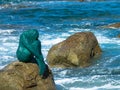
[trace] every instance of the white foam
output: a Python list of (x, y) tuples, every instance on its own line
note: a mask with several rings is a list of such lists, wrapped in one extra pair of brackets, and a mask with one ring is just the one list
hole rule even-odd
[(3, 52), (9, 51), (8, 50), (8, 49), (4, 47), (0, 47), (0, 51)]
[(116, 38), (109, 38), (100, 34), (97, 34), (96, 37), (99, 43), (104, 44), (118, 44), (119, 46), (120, 42), (120, 39)]
[(7, 43), (6, 41), (4, 44), (3, 42), (3, 46), (6, 46), (8, 49), (8, 46), (12, 47), (16, 47), (16, 43), (10, 42)]
[(68, 31), (71, 33), (75, 33), (79, 32), (90, 31), (90, 29), (85, 29), (75, 28)]
[(1, 56), (1, 59), (6, 60), (15, 59), (13, 58), (15, 57), (11, 56), (5, 55), (7, 56)]
[(67, 37), (71, 35), (67, 33), (63, 33), (62, 32), (61, 37)]
[(64, 38), (58, 38), (60, 37), (54, 39), (48, 40), (50, 39), (44, 40), (43, 39), (42, 44), (45, 45), (53, 45), (58, 43), (64, 40)]
[(111, 90), (115, 90), (118, 89), (116, 90), (120, 89), (120, 85), (116, 86), (112, 85), (110, 83), (102, 86), (96, 87), (98, 86), (95, 86), (90, 88), (84, 87), (86, 88), (74, 87), (73, 87), (68, 90), (101, 90), (99, 89), (104, 90), (109, 90), (107, 89)]
[(56, 80), (55, 81), (56, 84), (60, 84), (71, 83), (78, 81), (81, 81), (79, 79), (75, 78), (65, 78)]
[(3, 30), (1, 30), (0, 28), (0, 34), (3, 35), (9, 35), (16, 30), (13, 29)]
[(118, 55), (113, 57), (112, 57), (108, 60), (106, 61), (106, 65), (107, 64), (111, 63), (120, 58), (120, 55)]
[[(0, 38), (0, 41), (4, 44), (4, 43), (7, 44), (7, 43), (11, 45), (11, 44), (15, 44), (17, 42), (17, 37), (14, 37), (14, 36), (7, 36), (7, 37), (2, 37), (2, 38)], [(11, 44), (10, 44), (11, 43)]]

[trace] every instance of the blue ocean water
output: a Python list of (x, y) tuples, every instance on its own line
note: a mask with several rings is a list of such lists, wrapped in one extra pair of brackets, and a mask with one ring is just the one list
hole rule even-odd
[(49, 50), (52, 46), (53, 45), (59, 42), (64, 40), (71, 35), (77, 32), (88, 31), (90, 31), (94, 33), (97, 39), (102, 50), (102, 55), (98, 58), (93, 63), (90, 67), (82, 68), (69, 69), (51, 68), (53, 72), (57, 90), (120, 90), (120, 38), (116, 38), (120, 33), (120, 28), (104, 28), (101, 26), (108, 25), (114, 23), (120, 22), (120, 0), (86, 0), (85, 2), (81, 2), (78, 0), (0, 0), (0, 67), (1, 69), (13, 61), (17, 60), (15, 53), (18, 46), (19, 38), (20, 34), (24, 31), (28, 29), (36, 29), (38, 30), (40, 35), (39, 39), (41, 40), (42, 44), (42, 52), (44, 56), (45, 60)]

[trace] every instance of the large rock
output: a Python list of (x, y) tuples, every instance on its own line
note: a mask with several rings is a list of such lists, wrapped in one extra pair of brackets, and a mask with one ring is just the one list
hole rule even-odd
[(48, 62), (51, 67), (77, 67), (75, 66), (80, 67), (85, 67), (90, 65), (91, 61), (90, 59), (93, 58), (93, 57), (101, 54), (101, 50), (100, 48), (97, 40), (93, 33), (89, 32), (81, 32), (77, 33), (69, 37), (65, 40), (64, 41), (57, 44), (52, 47), (49, 51), (47, 57)]
[(30, 63), (14, 62), (10, 64), (2, 70), (0, 72), (0, 90), (56, 90), (55, 87), (55, 85), (51, 71), (49, 71), (49, 75), (46, 79), (42, 79), (38, 74), (38, 66), (36, 64)]

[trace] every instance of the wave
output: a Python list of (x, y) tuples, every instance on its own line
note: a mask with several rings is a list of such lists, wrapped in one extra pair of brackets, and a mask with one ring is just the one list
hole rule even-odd
[(68, 90), (119, 90), (120, 88), (119, 84), (118, 86), (115, 86), (110, 84), (106, 84), (102, 86), (97, 86), (99, 87), (95, 86), (91, 88), (85, 88), (73, 87)]
[[(87, 76), (83, 77), (82, 76), (71, 78), (73, 77), (69, 78), (60, 78), (55, 80), (55, 82), (57, 86), (58, 90), (109, 90), (107, 89), (114, 90), (119, 90), (120, 86), (119, 87), (120, 82), (119, 84), (120, 79), (117, 79), (118, 78), (120, 77), (120, 76), (105, 76), (101, 76), (95, 75), (97, 76), (91, 76), (85, 77)], [(115, 79), (114, 81), (115, 77), (116, 77), (116, 79), (116, 81)], [(113, 80), (113, 77), (114, 77), (114, 78)]]
[[(35, 5), (33, 6), (38, 5), (42, 5), (42, 6), (46, 5), (44, 6), (48, 5), (52, 5), (53, 6), (54, 5), (55, 6), (59, 4), (63, 6), (63, 7), (67, 5), (70, 6), (76, 5), (74, 7), (78, 6), (80, 4), (82, 5), (79, 7), (86, 9), (88, 9), (89, 6), (89, 10), (91, 8), (94, 9), (95, 10), (93, 11), (94, 12), (97, 8), (98, 10), (99, 9), (98, 13), (100, 10), (102, 13), (101, 9), (103, 8), (106, 10), (109, 8), (104, 8), (106, 6), (109, 7), (119, 8), (119, 3), (120, 1), (118, 0), (107, 0), (110, 1), (105, 3), (101, 2), (103, 3), (101, 7), (99, 4), (99, 2), (94, 2), (88, 3), (90, 2), (86, 2), (82, 3), (78, 1), (80, 0), (0, 0), (0, 6), (3, 7), (10, 7), (18, 5), (17, 6), (19, 7), (23, 5), (23, 7), (28, 6), (30, 6), (28, 7)], [(106, 0), (84, 0), (87, 1), (108, 1)], [(111, 5), (110, 3), (115, 3), (115, 5)], [(95, 5), (96, 8), (96, 9), (95, 9), (94, 8)], [(97, 3), (99, 5), (96, 6)], [(86, 4), (87, 6), (87, 7), (85, 6)], [(114, 2), (111, 2), (112, 1)], [(118, 2), (115, 2), (116, 1)]]

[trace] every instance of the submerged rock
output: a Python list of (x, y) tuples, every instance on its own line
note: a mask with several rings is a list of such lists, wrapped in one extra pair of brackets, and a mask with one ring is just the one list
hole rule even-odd
[(14, 62), (10, 64), (2, 70), (0, 72), (0, 90), (56, 90), (55, 87), (55, 85), (51, 71), (49, 69), (49, 75), (46, 79), (42, 79), (38, 74), (38, 66), (36, 64), (32, 63), (15, 62)]
[(118, 38), (120, 38), (120, 34), (119, 33)]
[(80, 33), (75, 33), (75, 34), (69, 37), (65, 40), (53, 46), (49, 51), (47, 57), (48, 62), (51, 67), (85, 67), (90, 65), (91, 61), (90, 59), (97, 55), (100, 55), (101, 53), (101, 49), (96, 38), (92, 32), (78, 32)]
[(120, 23), (113, 23), (115, 24), (106, 25), (108, 26), (104, 26), (102, 27), (109, 28), (120, 28)]
[(78, 0), (82, 2), (85, 0)]
[(91, 1), (91, 2), (94, 1), (104, 1), (106, 0), (78, 0), (81, 1), (86, 1), (90, 2)]

